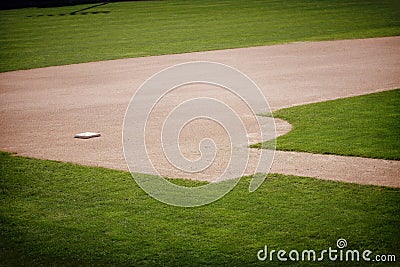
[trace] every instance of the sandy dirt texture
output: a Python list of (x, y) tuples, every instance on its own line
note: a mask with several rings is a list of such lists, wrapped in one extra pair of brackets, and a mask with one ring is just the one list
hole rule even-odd
[[(299, 43), (149, 57), (86, 63), (0, 73), (0, 150), (14, 152), (20, 155), (123, 170), (127, 170), (122, 143), (122, 131), (125, 112), (132, 97), (141, 85), (152, 75), (175, 64), (193, 61), (210, 61), (222, 63), (238, 69), (254, 81), (263, 92), (272, 110), (298, 105), (377, 92), (400, 87), (400, 37)], [(212, 181), (227, 162), (226, 155), (230, 154), (229, 141), (219, 124), (197, 122), (182, 131), (179, 140), (180, 149), (186, 158), (194, 160), (201, 156), (198, 144), (205, 137), (213, 139), (218, 146), (217, 156), (223, 158), (204, 173), (181, 173), (171, 166), (164, 156), (160, 142), (160, 127), (163, 118), (180, 102), (200, 94), (226, 100), (232, 97), (220, 88), (190, 86), (186, 89), (167, 96), (150, 117), (146, 142), (151, 148), (148, 153), (161, 175)], [(366, 184), (400, 187), (400, 162), (396, 161), (304, 153), (277, 151), (270, 172)], [(248, 135), (250, 144), (261, 140), (254, 121), (249, 113), (249, 127), (254, 128)], [(84, 140), (74, 138), (75, 134), (87, 131), (100, 132), (102, 137)], [(230, 104), (246, 117), (248, 111), (243, 104), (233, 98)], [(244, 174), (251, 173), (257, 163), (251, 160), (260, 152), (251, 149), (249, 165)], [(276, 121), (278, 134), (285, 134), (291, 126), (282, 121)], [(146, 160), (147, 155), (137, 155), (137, 168), (131, 171), (149, 173), (149, 169), (140, 169), (140, 162)]]

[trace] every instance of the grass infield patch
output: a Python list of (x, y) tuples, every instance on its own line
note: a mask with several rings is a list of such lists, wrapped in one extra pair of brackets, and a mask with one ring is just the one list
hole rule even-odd
[[(335, 248), (337, 239), (346, 238), (349, 249), (370, 250), (377, 254), (398, 254), (400, 241), (400, 189), (357, 185), (290, 176), (271, 175), (255, 193), (248, 193), (249, 179), (243, 178), (234, 190), (218, 201), (198, 208), (182, 208), (165, 205), (149, 197), (135, 184), (129, 173), (99, 168), (87, 167), (64, 163), (12, 156), (5, 153), (0, 153), (0, 259), (3, 266), (36, 265), (71, 265), (166, 266), (218, 266), (279, 265), (280, 262), (258, 262), (256, 255), (266, 244), (271, 249), (299, 250), (312, 249), (319, 251), (331, 247)], [(196, 182), (180, 181), (185, 184), (196, 185)], [(325, 260), (324, 266), (333, 263)]]
[(173, 1), (140, 1), (111, 3), (90, 8), (95, 5), (72, 6), (53, 8), (31, 8), (0, 11), (0, 72), (23, 69), (114, 59), (221, 49), (267, 45), (288, 42), (364, 38), (400, 35), (400, 6), (397, 0), (353, 0), (349, 1), (337, 0), (294, 0), (290, 1), (250, 0), (246, 1), (232, 0), (219, 1), (207, 0), (193, 0), (189, 1), (175, 0)]
[[(276, 146), (277, 150), (307, 152), (323, 154), (336, 154), (341, 155), (400, 160), (400, 89), (389, 91), (317, 103), (282, 109), (273, 113), (274, 117), (283, 119), (292, 124), (293, 128), (288, 134), (278, 137)], [(268, 147), (268, 142), (251, 146), (257, 148)]]

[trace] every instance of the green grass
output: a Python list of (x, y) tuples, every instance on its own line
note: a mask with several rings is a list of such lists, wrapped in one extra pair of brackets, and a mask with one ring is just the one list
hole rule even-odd
[[(243, 178), (235, 189), (219, 201), (197, 208), (181, 208), (163, 204), (146, 195), (135, 183), (128, 173), (99, 168), (85, 167), (71, 164), (12, 156), (5, 153), (0, 153), (0, 258), (2, 266), (37, 265), (74, 265), (187, 266), (207, 265), (212, 266), (237, 266), (258, 265), (256, 253), (266, 245), (273, 249), (297, 250), (312, 249), (319, 251), (336, 246), (337, 238), (346, 238), (349, 249), (371, 250), (376, 254), (398, 254), (400, 246), (400, 189), (356, 185), (289, 176), (271, 175), (255, 193), (248, 193), (249, 179)], [(196, 185), (195, 182), (179, 181), (187, 185)], [(262, 261), (262, 266), (271, 264)]]
[[(292, 131), (285, 135), (277, 138), (277, 142), (276, 146), (277, 150), (309, 152), (323, 154), (336, 154), (341, 155), (400, 160), (400, 89), (377, 93), (323, 102), (282, 109), (273, 113), (274, 117), (283, 119), (291, 123), (293, 127)], [(268, 142), (254, 145), (252, 147), (260, 148), (264, 146), (268, 147)]]
[(69, 13), (92, 6), (88, 5), (51, 8), (33, 8), (0, 11), (0, 72), (49, 66), (113, 59), (209, 50), (265, 45), (298, 41), (307, 41), (341, 39), (363, 38), (400, 35), (400, 6), (398, 0), (366, 1), (354, 0), (350, 1), (338, 0), (246, 1), (213, 1), (209, 0), (185, 1), (145, 1), (112, 3), (77, 12), (74, 16)]
[[(128, 173), (56, 162), (17, 157), (2, 153), (0, 159), (0, 261), (2, 266), (35, 265), (95, 265), (164, 266), (207, 265), (214, 266), (279, 265), (257, 262), (256, 253), (266, 245), (273, 249), (309, 249), (322, 250), (335, 245), (338, 238), (346, 238), (351, 249), (370, 249), (376, 254), (398, 254), (400, 241), (400, 189), (356, 185), (289, 176), (271, 175), (255, 193), (248, 193), (249, 179), (244, 178), (233, 191), (217, 202), (197, 208), (182, 208), (165, 205), (149, 197), (137, 186)], [(263, 45), (289, 42), (393, 36), (400, 34), (400, 11), (398, 1), (214, 1), (150, 1), (108, 4), (71, 15), (70, 13), (91, 5), (54, 8), (37, 8), (0, 11), (0, 72), (23, 69), (122, 58)], [(374, 107), (382, 116), (376, 117), (371, 110), (357, 111), (366, 105), (372, 106), (377, 101), (376, 95), (368, 96), (356, 106), (347, 104), (348, 108), (361, 114), (354, 118), (354, 123), (365, 122), (358, 126), (370, 133), (375, 132), (379, 145), (373, 145), (372, 154), (378, 157), (399, 159), (398, 136), (399, 109), (392, 110), (394, 103), (398, 102), (398, 90), (393, 98), (386, 97)], [(344, 112), (333, 103), (336, 121), (331, 113), (329, 123), (333, 125)], [(360, 129), (359, 147), (370, 147)], [(175, 179), (178, 184), (197, 187), (200, 183)], [(339, 147), (350, 149), (338, 137), (330, 134)], [(322, 153), (335, 153), (322, 146)], [(374, 129), (365, 126), (372, 120)], [(351, 123), (346, 121), (348, 127), (356, 127)]]

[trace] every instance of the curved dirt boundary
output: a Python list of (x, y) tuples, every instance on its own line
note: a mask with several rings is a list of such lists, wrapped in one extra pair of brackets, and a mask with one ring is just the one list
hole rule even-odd
[[(16, 152), (20, 155), (126, 170), (122, 151), (121, 134), (124, 113), (131, 97), (140, 85), (150, 76), (168, 66), (189, 61), (203, 60), (219, 62), (235, 67), (253, 79), (265, 94), (273, 110), (296, 105), (376, 92), (400, 87), (400, 37), (301, 43), (161, 56), (87, 63), (28, 70), (0, 73), (0, 150)], [(281, 173), (360, 183), (400, 187), (399, 182), (400, 178), (398, 162), (287, 152), (277, 152), (272, 171)], [(88, 140), (73, 139), (74, 134), (86, 131), (102, 132), (102, 137)], [(144, 172), (138, 168), (137, 172)]]
[[(379, 185), (383, 186), (396, 187), (400, 188), (400, 161), (345, 156), (333, 155), (325, 155), (301, 152), (281, 151), (276, 151), (270, 172), (291, 175), (310, 177), (326, 180), (330, 180), (370, 185)], [(292, 128), (288, 122), (280, 119), (275, 119), (276, 124), (277, 136), (281, 136), (287, 134)], [(257, 153), (256, 149), (252, 149), (253, 153)]]
[[(291, 175), (310, 177), (326, 180), (330, 180), (370, 185), (377, 185), (400, 188), (400, 161), (345, 156), (316, 154), (303, 152), (281, 151), (276, 151), (270, 172)], [(275, 119), (277, 136), (281, 136), (286, 134), (291, 131), (292, 127), (287, 121), (280, 119)], [(257, 153), (255, 148), (252, 153)]]
[(327, 180), (331, 180), (370, 185), (378, 185), (400, 188), (400, 161), (387, 160), (356, 157), (352, 157), (332, 155), (324, 155), (299, 152), (276, 151), (274, 161), (271, 169), (271, 173), (280, 173), (290, 175), (312, 177)]

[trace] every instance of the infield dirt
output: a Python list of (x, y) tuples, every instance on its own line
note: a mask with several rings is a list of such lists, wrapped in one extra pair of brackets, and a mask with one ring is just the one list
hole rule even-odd
[[(301, 43), (160, 56), (96, 62), (0, 73), (0, 108), (1, 116), (0, 139), (0, 150), (14, 152), (20, 155), (116, 169), (127, 170), (122, 148), (122, 127), (125, 111), (131, 98), (142, 83), (152, 75), (169, 66), (190, 61), (210, 61), (222, 63), (236, 68), (251, 78), (263, 92), (272, 110), (303, 104), (376, 92), (400, 87), (400, 37)], [(400, 187), (400, 163), (396, 161), (277, 151), (271, 172), (359, 183)], [(197, 156), (197, 148), (190, 145), (189, 139), (197, 139), (196, 134), (202, 132), (193, 130), (182, 136), (182, 149), (190, 156)], [(158, 163), (163, 175), (174, 177), (184, 177), (166, 165), (159, 151), (155, 150), (151, 156)], [(75, 139), (74, 134), (87, 131), (101, 132), (102, 137), (84, 140)], [(209, 125), (207, 131), (208, 137), (218, 140), (221, 135)], [(202, 176), (191, 174), (185, 178), (213, 180), (212, 172)], [(291, 128), (282, 121), (277, 127), (281, 135)], [(224, 97), (221, 90), (202, 91), (217, 97)], [(183, 98), (193, 96), (195, 89), (179, 94)], [(172, 109), (174, 101), (170, 101), (166, 108)], [(256, 154), (258, 150), (252, 150), (251, 154)], [(143, 160), (138, 154), (138, 161)], [(138, 169), (134, 172), (144, 172)]]

